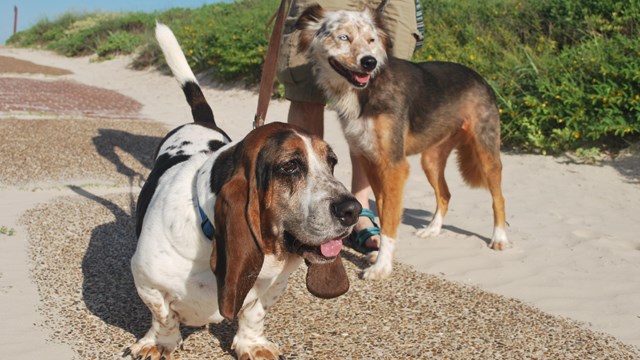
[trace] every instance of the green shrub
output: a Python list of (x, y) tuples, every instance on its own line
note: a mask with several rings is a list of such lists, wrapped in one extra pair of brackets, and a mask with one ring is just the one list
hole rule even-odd
[[(425, 17), (425, 45), (414, 55), (414, 60), (444, 60), (458, 62), (474, 68), (487, 79), (497, 94), (502, 121), (502, 137), (504, 145), (528, 151), (554, 153), (570, 149), (614, 149), (640, 138), (640, 0), (484, 0), (422, 0)], [(70, 56), (97, 54), (102, 57), (136, 52), (134, 67), (163, 66), (164, 60), (152, 34), (156, 20), (170, 25), (195, 72), (205, 71), (219, 80), (258, 83), (268, 40), (267, 22), (278, 6), (278, 0), (240, 0), (234, 3), (219, 3), (195, 9), (176, 8), (161, 13), (99, 14), (66, 14), (52, 23), (45, 19), (31, 29), (14, 35), (8, 42), (16, 46), (44, 46)]]
[[(191, 17), (181, 17), (170, 19), (166, 22), (173, 30), (187, 56), (190, 65), (197, 71), (210, 71), (213, 77), (223, 80), (244, 80), (251, 83), (259, 81), (262, 65), (268, 42), (266, 34), (270, 32), (270, 28), (265, 32), (268, 20), (277, 8), (278, 0), (249, 0), (233, 3), (220, 3), (213, 6), (206, 6), (193, 12)], [(165, 22), (164, 17), (160, 17), (160, 21)]]
[(140, 36), (135, 34), (123, 31), (119, 31), (110, 33), (106, 40), (98, 44), (96, 51), (97, 55), (102, 58), (120, 54), (130, 54), (139, 46), (140, 40)]
[(640, 131), (640, 88), (638, 79), (640, 75), (639, 37), (640, 1), (596, 0), (542, 0), (531, 2), (516, 0), (460, 1), (424, 0), (426, 38), (424, 47), (414, 55), (415, 60), (446, 60), (462, 63), (475, 69), (486, 77), (497, 93), (502, 121), (502, 140), (506, 145), (524, 150), (556, 153), (561, 151), (597, 145), (601, 148), (618, 148), (639, 137)]
[(624, 139), (635, 139), (640, 132), (640, 42), (636, 39), (631, 39), (618, 35), (609, 39), (599, 36), (571, 48), (567, 48), (545, 64), (539, 64), (539, 74), (535, 77), (523, 79), (519, 86), (526, 88), (526, 92), (512, 96), (514, 112), (503, 114), (503, 126), (509, 129), (510, 136), (506, 139), (509, 144), (519, 144), (528, 150), (539, 149), (556, 152), (599, 143), (606, 147), (617, 148), (624, 145)]

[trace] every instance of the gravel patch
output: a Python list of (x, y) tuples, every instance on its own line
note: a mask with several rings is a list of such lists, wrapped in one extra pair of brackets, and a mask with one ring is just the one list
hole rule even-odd
[(27, 120), (5, 119), (0, 121), (0, 132), (4, 140), (0, 144), (0, 156), (2, 163), (0, 174), (0, 184), (6, 185), (35, 186), (54, 186), (76, 181), (85, 184), (93, 178), (99, 183), (107, 183), (113, 185), (123, 185), (136, 184), (146, 178), (154, 161), (153, 156), (157, 146), (168, 130), (162, 125), (153, 121), (114, 119), (53, 120)]
[(0, 112), (52, 113), (59, 115), (87, 116), (105, 118), (136, 117), (142, 108), (142, 104), (126, 96), (114, 91), (86, 85), (72, 81), (64, 80), (47, 81), (23, 78), (0, 77)]
[[(288, 290), (267, 316), (266, 333), (269, 338), (280, 345), (289, 359), (639, 359), (638, 350), (607, 335), (594, 332), (575, 322), (546, 314), (519, 301), (488, 293), (477, 288), (446, 281), (438, 277), (413, 271), (410, 267), (396, 263), (392, 278), (381, 282), (369, 282), (358, 279), (358, 274), (365, 265), (359, 255), (345, 250), (343, 256), (351, 282), (351, 289), (346, 295), (332, 300), (320, 300), (307, 293), (304, 284), (304, 266), (293, 274)], [(135, 195), (119, 194), (100, 197), (78, 188), (79, 197), (63, 197), (28, 211), (21, 220), (29, 232), (32, 275), (41, 296), (44, 326), (51, 330), (54, 341), (70, 345), (81, 358), (104, 359), (119, 358), (123, 349), (145, 333), (150, 323), (150, 313), (137, 297), (129, 267), (129, 260), (135, 249), (134, 221), (131, 216)], [(183, 328), (184, 349), (177, 352), (179, 359), (232, 359), (230, 345), (237, 325), (224, 322), (205, 328)]]
[(67, 70), (38, 64), (28, 61), (5, 56), (0, 56), (0, 73), (11, 74), (40, 74), (54, 76), (72, 74), (72, 72)]

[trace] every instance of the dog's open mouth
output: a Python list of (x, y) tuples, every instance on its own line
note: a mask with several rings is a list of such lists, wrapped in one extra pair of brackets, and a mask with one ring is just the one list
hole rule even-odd
[(324, 263), (334, 261), (342, 249), (342, 239), (348, 235), (341, 236), (334, 239), (330, 239), (318, 246), (307, 245), (303, 243), (290, 233), (286, 232), (284, 234), (285, 244), (289, 251), (296, 253), (312, 263)]
[(335, 58), (332, 57), (328, 59), (329, 63), (335, 71), (346, 79), (352, 84), (357, 87), (362, 88), (366, 86), (371, 78), (371, 74), (367, 73), (359, 72), (352, 71), (346, 68), (338, 62)]

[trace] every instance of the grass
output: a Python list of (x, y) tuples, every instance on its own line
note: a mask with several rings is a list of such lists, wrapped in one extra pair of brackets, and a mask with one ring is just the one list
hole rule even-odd
[[(488, 0), (480, 2), (473, 0), (429, 0), (424, 2), (426, 44), (414, 55), (414, 60), (445, 60), (459, 62), (475, 69), (486, 77), (498, 96), (502, 122), (502, 140), (506, 146), (528, 152), (551, 153), (573, 150), (591, 154), (595, 151), (617, 151), (640, 138), (640, 0)], [(161, 53), (153, 38), (153, 28), (157, 19), (173, 29), (195, 71), (206, 71), (220, 81), (258, 83), (267, 43), (268, 20), (277, 8), (278, 0), (241, 0), (234, 3), (220, 3), (195, 9), (176, 8), (160, 13), (92, 14), (66, 14), (52, 21), (45, 19), (29, 30), (14, 35), (7, 43), (15, 46), (47, 48), (68, 56), (96, 55), (99, 59), (107, 59), (120, 54), (134, 54), (134, 67), (163, 66)]]

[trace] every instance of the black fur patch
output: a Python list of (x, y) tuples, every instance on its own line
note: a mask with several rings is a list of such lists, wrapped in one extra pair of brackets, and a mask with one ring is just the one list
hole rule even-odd
[(214, 152), (221, 148), (221, 147), (225, 145), (225, 143), (221, 141), (217, 140), (212, 140), (208, 142), (208, 147), (209, 151)]
[(157, 158), (156, 163), (142, 189), (139, 195), (136, 210), (136, 236), (139, 237), (146, 212), (149, 204), (154, 194), (160, 179), (168, 169), (176, 165), (189, 159), (191, 157), (187, 155), (172, 156), (168, 154), (164, 154)]
[(182, 88), (188, 103), (191, 107), (193, 119), (196, 124), (206, 127), (219, 132), (224, 135), (227, 141), (231, 141), (229, 136), (221, 129), (216, 125), (213, 112), (211, 108), (207, 102), (201, 89), (197, 83), (191, 81), (187, 81)]
[(154, 158), (158, 158), (158, 154), (161, 148), (169, 137), (170, 137), (180, 130), (185, 126), (189, 124), (184, 124), (186, 125), (182, 125), (172, 130), (168, 133), (167, 134), (158, 145), (154, 153)]

